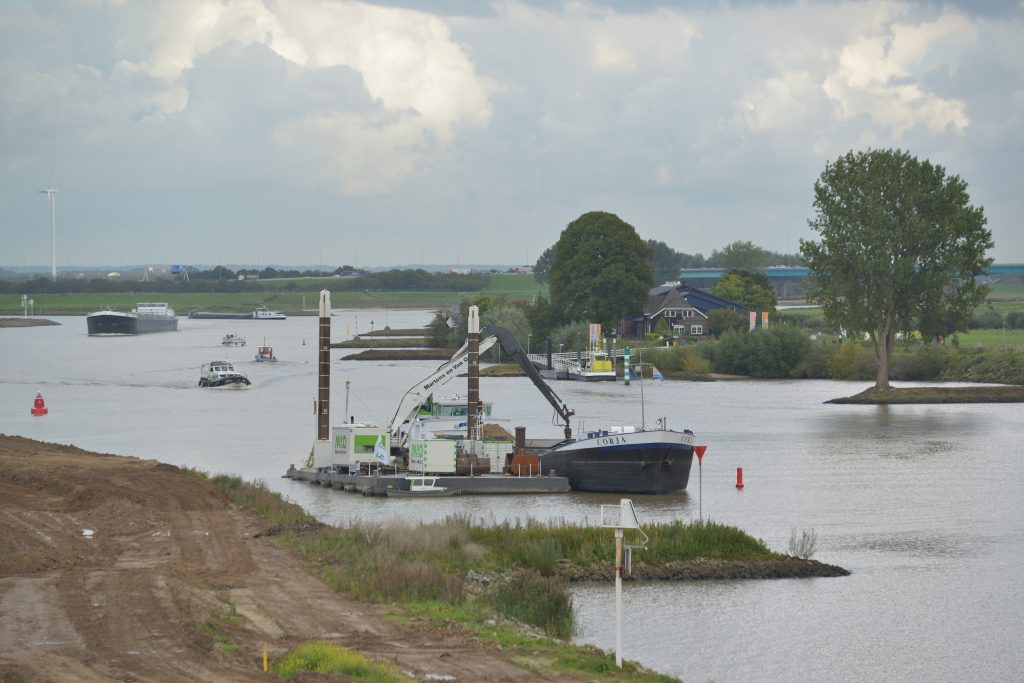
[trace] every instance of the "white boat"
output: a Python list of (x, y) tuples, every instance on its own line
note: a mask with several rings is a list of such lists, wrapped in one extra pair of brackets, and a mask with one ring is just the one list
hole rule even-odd
[(271, 311), (265, 306), (255, 308), (252, 317), (258, 320), (285, 320), (287, 317), (285, 313), (278, 311)]
[(232, 364), (226, 360), (216, 360), (202, 365), (199, 387), (219, 387), (244, 388), (250, 385), (249, 379), (241, 373), (235, 370)]
[(239, 336), (232, 334), (228, 334), (223, 337), (221, 344), (225, 346), (242, 346), (246, 345), (246, 340)]
[(408, 476), (396, 487), (388, 487), (387, 495), (393, 497), (446, 497), (460, 494), (461, 490), (437, 485), (437, 477), (421, 476)]

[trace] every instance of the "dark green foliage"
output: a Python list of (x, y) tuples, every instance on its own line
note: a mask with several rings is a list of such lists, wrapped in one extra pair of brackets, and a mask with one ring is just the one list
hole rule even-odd
[(560, 638), (568, 638), (574, 633), (574, 621), (572, 599), (567, 591), (564, 580), (554, 577), (545, 577), (533, 571), (526, 570), (518, 573), (495, 585), (490, 597), (496, 609), (501, 613), (527, 624), (541, 628), (549, 635)]
[(973, 329), (998, 329), (1002, 328), (1004, 324), (1004, 320), (1001, 314), (993, 309), (990, 308), (977, 311), (971, 319), (969, 326)]
[(550, 269), (554, 259), (556, 245), (553, 245), (544, 251), (535, 263), (533, 273), (536, 280), (541, 283), (546, 283), (549, 281)]
[(748, 375), (763, 378), (789, 378), (810, 351), (811, 343), (806, 332), (796, 327), (785, 325), (776, 325), (752, 333), (730, 331), (723, 334), (715, 351), (713, 361), (715, 370), (722, 373)]
[(876, 357), (876, 388), (888, 389), (890, 364), (898, 332), (910, 333), (920, 328), (928, 337), (964, 329), (975, 307), (983, 300), (989, 290), (974, 279), (986, 273), (993, 260), (985, 256), (994, 244), (982, 208), (971, 205), (965, 182), (956, 176), (947, 176), (944, 168), (918, 159), (898, 149), (849, 153), (828, 164), (815, 185), (815, 215), (808, 225), (820, 235), (821, 241), (801, 241), (801, 252), (811, 272), (807, 282), (808, 300), (822, 303), (827, 323), (870, 335)]
[(739, 330), (744, 328), (745, 322), (735, 310), (731, 308), (719, 308), (713, 310), (708, 314), (710, 331), (712, 335), (719, 336), (729, 330)]
[(740, 305), (748, 311), (765, 311), (774, 312), (777, 304), (777, 296), (770, 282), (766, 273), (732, 270), (719, 280), (710, 291), (714, 295)]
[[(527, 311), (527, 317), (534, 335), (534, 341), (540, 345), (551, 335), (554, 329), (560, 325), (561, 314), (545, 296), (539, 294), (533, 304)], [(532, 351), (543, 346), (532, 347)]]
[(637, 234), (634, 228), (612, 213), (592, 212), (581, 216), (566, 227), (557, 242), (555, 258), (550, 273), (551, 300), (564, 322), (580, 321), (600, 323), (611, 329), (626, 315), (641, 310), (649, 289), (654, 284), (654, 272), (648, 261), (651, 256), (650, 250)]
[(932, 344), (925, 344), (920, 346), (916, 346), (911, 353), (894, 355), (891, 373), (893, 378), (899, 380), (928, 381), (941, 379), (942, 375), (947, 363), (947, 351), (942, 347)]
[(708, 262), (722, 268), (749, 271), (756, 271), (771, 265), (770, 261), (771, 255), (767, 250), (748, 241), (736, 241), (724, 247), (721, 251), (714, 250), (708, 260)]
[(667, 244), (653, 240), (647, 240), (647, 247), (651, 250), (650, 264), (654, 271), (654, 283), (667, 283), (679, 280), (679, 272), (683, 267), (683, 263), (687, 254), (681, 254)]
[(1007, 313), (1005, 321), (1006, 327), (1010, 329), (1024, 329), (1024, 312), (1020, 311), (1011, 311)]

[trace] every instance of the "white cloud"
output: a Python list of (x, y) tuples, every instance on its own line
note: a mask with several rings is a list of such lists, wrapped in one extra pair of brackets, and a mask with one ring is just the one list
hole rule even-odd
[(228, 44), (262, 44), (303, 72), (346, 67), (358, 72), (368, 95), (380, 105), (376, 114), (328, 111), (284, 121), (274, 138), (286, 154), (294, 152), (300, 131), (325, 138), (321, 149), (333, 150), (334, 156), (325, 161), (324, 181), (341, 193), (383, 192), (416, 167), (417, 149), (431, 140), (450, 145), (457, 125), (486, 126), (490, 119), (489, 85), (475, 74), (474, 67), (442, 19), (420, 12), (351, 2), (333, 3), (314, 0), (191, 0), (184, 2), (174, 0), (158, 5), (141, 29), (117, 46), (123, 56), (115, 71), (127, 77), (145, 73), (164, 84), (151, 93), (152, 108), (164, 115), (184, 112), (188, 105), (188, 77), (201, 59)]
[(938, 64), (952, 69), (960, 52), (971, 43), (978, 30), (972, 19), (959, 14), (947, 13), (933, 21), (916, 24), (898, 23), (883, 27), (877, 35), (861, 36), (849, 42), (842, 48), (836, 66), (823, 81), (823, 90), (836, 106), (836, 115), (841, 121), (863, 116), (898, 139), (913, 127), (922, 126), (933, 132), (952, 130), (963, 132), (971, 122), (965, 102), (961, 99), (942, 96), (926, 89), (921, 80), (927, 69)]

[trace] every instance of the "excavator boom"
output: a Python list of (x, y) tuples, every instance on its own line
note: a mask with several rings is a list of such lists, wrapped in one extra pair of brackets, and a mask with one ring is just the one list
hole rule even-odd
[(546, 399), (552, 406), (564, 425), (565, 439), (571, 438), (570, 418), (575, 414), (558, 396), (544, 380), (526, 354), (512, 332), (502, 327), (495, 325), (487, 325), (483, 331), (497, 338), (502, 352), (516, 360), (519, 365)]

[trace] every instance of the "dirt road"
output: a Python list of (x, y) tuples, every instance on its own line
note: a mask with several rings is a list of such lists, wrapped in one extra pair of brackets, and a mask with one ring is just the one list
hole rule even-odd
[[(278, 678), (261, 670), (262, 649), (265, 641), (272, 654), (284, 652), (299, 643), (322, 638), (394, 664), (419, 680), (494, 681), (556, 681), (517, 663), (501, 660), (491, 648), (421, 622), (406, 627), (385, 616), (385, 607), (354, 602), (334, 593), (265, 535), (256, 517), (231, 505), (222, 491), (173, 467), (153, 461), (90, 453), (74, 448), (0, 435), (0, 681), (162, 682), (167, 681), (249, 681)], [(315, 676), (293, 680), (336, 680)]]

